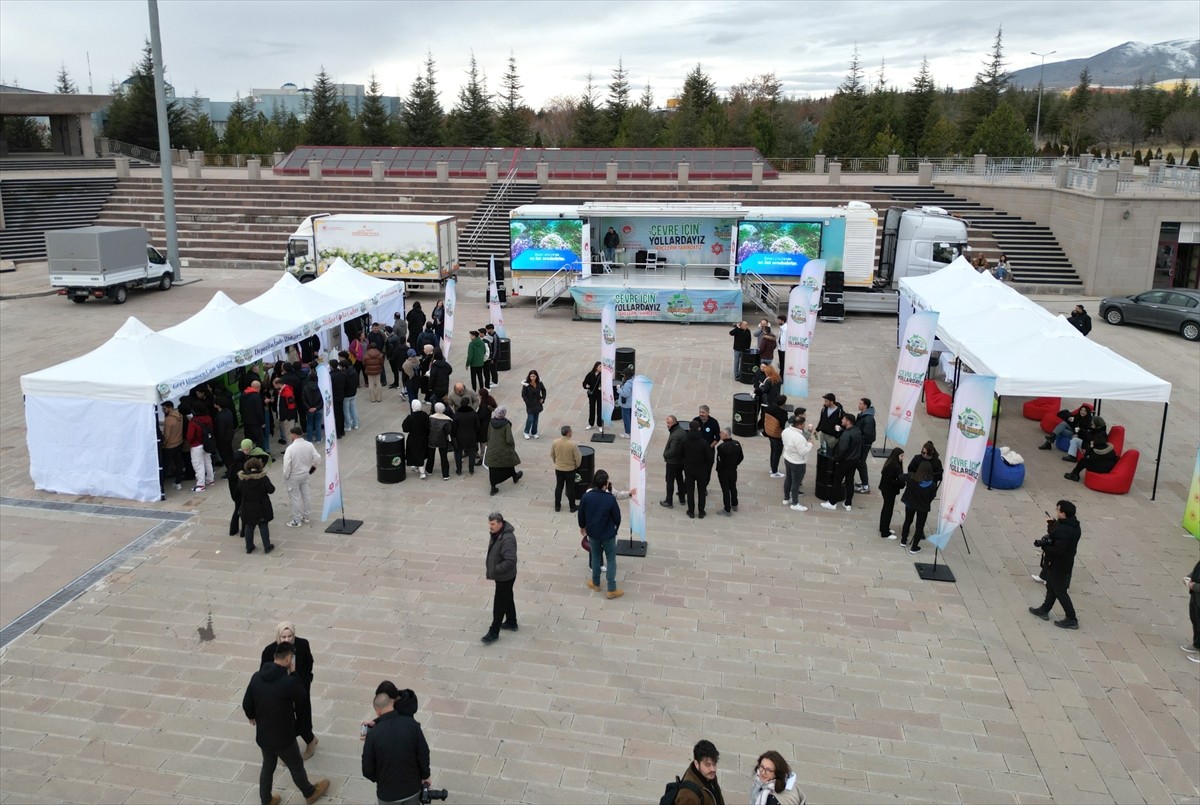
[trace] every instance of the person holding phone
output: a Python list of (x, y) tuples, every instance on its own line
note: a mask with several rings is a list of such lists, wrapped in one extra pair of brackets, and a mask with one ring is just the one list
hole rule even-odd
[(1193, 629), (1193, 638), (1191, 646), (1184, 645), (1180, 647), (1188, 654), (1188, 659), (1194, 663), (1200, 663), (1200, 563), (1199, 561), (1189, 575), (1184, 579), (1184, 583), (1190, 594), (1189, 611), (1190, 618)]

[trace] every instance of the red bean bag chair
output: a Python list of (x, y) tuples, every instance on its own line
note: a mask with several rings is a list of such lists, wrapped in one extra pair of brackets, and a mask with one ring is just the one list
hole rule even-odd
[(1109, 429), (1107, 438), (1109, 443), (1113, 446), (1115, 452), (1119, 455), (1123, 454), (1124, 450), (1125, 428), (1122, 426), (1114, 426)]
[(926, 411), (930, 416), (946, 419), (951, 418), (953, 399), (951, 395), (941, 390), (934, 380), (928, 378), (924, 381), (925, 401)]
[(1036, 421), (1040, 421), (1046, 415), (1050, 413), (1055, 413), (1061, 409), (1061, 397), (1038, 397), (1023, 404), (1023, 414), (1025, 418)]
[(1140, 455), (1139, 451), (1134, 448), (1120, 456), (1114, 469), (1108, 473), (1097, 473), (1085, 471), (1084, 476), (1084, 483), (1086, 487), (1093, 490), (1116, 495), (1126, 494), (1130, 491), (1136, 471)]

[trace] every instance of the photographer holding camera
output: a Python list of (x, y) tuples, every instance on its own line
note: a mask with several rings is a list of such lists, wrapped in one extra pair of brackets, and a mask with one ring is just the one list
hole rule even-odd
[(380, 692), (374, 698), (373, 705), (377, 718), (372, 728), (365, 724), (363, 728), (366, 732), (362, 758), (362, 773), (365, 778), (376, 783), (377, 803), (403, 803), (414, 805), (419, 802), (429, 802), (431, 798), (445, 799), (444, 793), (429, 790), (431, 780), (429, 748), (419, 723), (411, 716), (395, 711), (393, 698), (386, 692)]
[(1059, 500), (1056, 507), (1056, 518), (1047, 518), (1047, 536), (1034, 541), (1034, 546), (1042, 549), (1045, 557), (1042, 575), (1046, 585), (1046, 598), (1041, 608), (1030, 607), (1029, 611), (1044, 620), (1049, 620), (1049, 613), (1056, 600), (1061, 603), (1065, 614), (1065, 618), (1054, 622), (1056, 626), (1066, 629), (1079, 629), (1076, 614), (1068, 593), (1076, 551), (1081, 535), (1080, 525), (1076, 517), (1076, 506), (1067, 500)]

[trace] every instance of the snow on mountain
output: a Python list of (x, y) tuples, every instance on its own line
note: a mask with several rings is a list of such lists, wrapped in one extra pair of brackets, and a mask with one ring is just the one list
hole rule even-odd
[[(1200, 72), (1200, 39), (1178, 39), (1152, 44), (1130, 41), (1090, 57), (1045, 63), (1044, 81), (1048, 88), (1064, 88), (1076, 85), (1083, 67), (1088, 66), (1094, 86), (1130, 86), (1140, 77), (1148, 83), (1152, 77), (1161, 80), (1185, 76), (1195, 78)], [(1012, 72), (1013, 83), (1021, 86), (1036, 87), (1041, 67), (1034, 66)]]

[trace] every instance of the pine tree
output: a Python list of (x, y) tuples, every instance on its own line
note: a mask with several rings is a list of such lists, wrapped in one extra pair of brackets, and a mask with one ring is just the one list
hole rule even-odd
[(478, 68), (476, 60), (472, 52), (468, 72), (468, 81), (459, 91), (458, 101), (451, 114), (451, 118), (448, 124), (452, 143), (459, 146), (488, 147), (495, 145), (495, 123), (490, 96), (486, 90), (486, 78)]
[(955, 153), (956, 145), (959, 141), (959, 132), (957, 127), (944, 113), (943, 115), (936, 107), (930, 110), (929, 118), (924, 128), (924, 133), (917, 147), (917, 156), (932, 158), (937, 158), (949, 156)]
[(608, 121), (597, 105), (597, 95), (592, 74), (589, 72), (586, 78), (586, 84), (577, 107), (573, 145), (585, 148), (597, 148), (607, 146), (611, 140), (609, 132)]
[(55, 93), (62, 94), (78, 94), (78, 87), (71, 79), (64, 63), (57, 75)]
[(438, 98), (435, 65), (432, 54), (428, 52), (423, 76), (419, 71), (412, 85), (401, 115), (405, 144), (418, 147), (436, 147), (444, 142), (444, 111)]
[(206, 152), (215, 152), (219, 144), (219, 139), (211, 122), (209, 115), (203, 112), (203, 101), (197, 89), (186, 104), (184, 129), (182, 139), (177, 143), (179, 147), (191, 150), (198, 150)]
[[(115, 92), (114, 97), (108, 108), (104, 131), (106, 137), (152, 150), (159, 150), (159, 143), (157, 123), (157, 107), (154, 88), (153, 63), (149, 41), (144, 44), (141, 62), (132, 67), (133, 72), (126, 87)], [(169, 135), (172, 142), (182, 140), (184, 127), (184, 111), (175, 100), (167, 100), (167, 109)]]
[(371, 73), (365, 98), (360, 112), (355, 120), (357, 132), (357, 144), (365, 146), (390, 146), (395, 145), (391, 123), (387, 110), (383, 104), (381, 86), (374, 72)]
[(1068, 105), (1069, 115), (1086, 114), (1090, 111), (1093, 93), (1090, 72), (1086, 65), (1080, 73), (1078, 84), (1071, 93)]
[(43, 151), (49, 149), (48, 137), (34, 118), (28, 116), (6, 115), (0, 117), (0, 130), (9, 149), (14, 152), (35, 151)]
[(1032, 155), (1034, 151), (1032, 140), (1026, 131), (1024, 123), (1013, 108), (1006, 103), (1001, 103), (995, 112), (985, 118), (977, 128), (969, 143), (968, 148), (971, 153), (981, 153), (1001, 157), (1023, 157)]
[(316, 146), (336, 146), (348, 144), (349, 132), (345, 113), (338, 107), (345, 106), (339, 99), (336, 87), (322, 65), (314, 83), (310, 97), (310, 105), (304, 126), (304, 134), (305, 144)]
[(919, 73), (912, 83), (912, 87), (905, 100), (904, 117), (902, 136), (905, 143), (905, 153), (911, 156), (919, 156), (918, 146), (925, 134), (925, 127), (936, 98), (936, 90), (927, 58), (923, 58)]
[(499, 145), (510, 147), (525, 147), (529, 141), (531, 111), (524, 106), (520, 93), (522, 86), (517, 71), (515, 56), (510, 52), (507, 69), (501, 81), (496, 125)]
[(631, 91), (628, 79), (628, 72), (623, 66), (623, 61), (619, 59), (617, 68), (612, 74), (612, 80), (608, 87), (608, 95), (605, 108), (609, 130), (612, 136), (613, 144), (618, 145), (618, 140), (622, 139), (622, 128), (626, 114), (630, 107), (630, 99)]
[(686, 76), (679, 104), (668, 125), (668, 135), (671, 145), (682, 148), (697, 147), (711, 147), (719, 144), (723, 130), (724, 116), (713, 80), (706, 74), (699, 63)]
[(623, 146), (637, 148), (652, 147), (656, 145), (663, 128), (661, 115), (653, 111), (653, 94), (651, 86), (647, 83), (639, 101), (628, 110), (622, 124), (623, 138)]
[(982, 71), (975, 76), (973, 85), (966, 97), (958, 124), (959, 132), (964, 142), (969, 142), (977, 128), (983, 120), (996, 111), (1001, 101), (1001, 97), (1009, 83), (1009, 75), (1005, 69), (1003, 58), (1002, 27), (997, 32), (991, 54)]
[(860, 156), (865, 150), (864, 135), (866, 99), (862, 71), (856, 47), (847, 76), (835, 94), (818, 129), (816, 146), (820, 152), (832, 158)]

